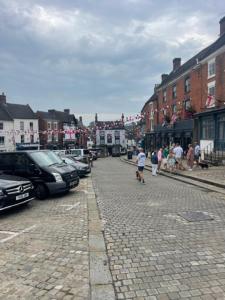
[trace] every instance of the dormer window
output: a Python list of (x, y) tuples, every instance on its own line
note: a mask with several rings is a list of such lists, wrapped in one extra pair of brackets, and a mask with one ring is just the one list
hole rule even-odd
[(172, 97), (174, 100), (177, 96), (177, 89), (175, 84), (172, 88)]

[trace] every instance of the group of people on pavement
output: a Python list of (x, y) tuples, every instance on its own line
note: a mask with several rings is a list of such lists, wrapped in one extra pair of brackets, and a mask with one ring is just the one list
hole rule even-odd
[[(176, 170), (187, 170), (183, 165), (184, 150), (179, 143), (175, 143), (170, 146), (166, 146), (162, 147), (157, 151), (156, 150), (151, 153), (151, 157), (152, 175), (157, 177), (157, 173), (159, 173), (161, 168), (165, 169), (173, 173)], [(201, 152), (200, 147), (196, 141), (193, 147), (192, 143), (188, 145), (188, 149), (186, 155), (188, 171), (193, 171), (194, 162), (196, 162), (196, 166), (199, 166), (199, 161)], [(144, 177), (143, 172), (145, 165), (146, 155), (141, 147), (137, 156), (136, 162), (138, 166), (138, 169), (136, 173), (137, 178), (140, 182), (144, 183)]]

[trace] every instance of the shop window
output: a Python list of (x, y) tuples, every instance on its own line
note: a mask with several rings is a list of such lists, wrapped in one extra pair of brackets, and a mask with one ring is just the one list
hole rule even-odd
[(190, 91), (190, 77), (188, 77), (185, 79), (185, 83), (184, 87), (185, 93), (191, 92)]
[(216, 72), (216, 68), (215, 59), (213, 59), (209, 61), (208, 64), (208, 78), (210, 78), (214, 76), (215, 76)]
[(215, 135), (215, 123), (213, 119), (214, 118), (206, 118), (202, 120), (202, 139), (214, 139)]
[(30, 135), (30, 142), (31, 144), (34, 143), (34, 135)]

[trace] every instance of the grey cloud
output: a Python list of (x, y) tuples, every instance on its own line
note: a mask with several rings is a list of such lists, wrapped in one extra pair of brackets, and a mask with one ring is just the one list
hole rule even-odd
[(199, 1), (171, 1), (165, 6), (165, 1), (135, 0), (93, 1), (21, 0), (19, 5), (16, 0), (6, 1), (0, 0), (1, 13), (0, 26), (0, 37), (3, 42), (0, 46), (0, 76), (1, 88), (16, 102), (30, 103), (36, 109), (47, 109), (51, 105), (61, 109), (65, 106), (77, 111), (90, 113), (96, 111), (113, 114), (133, 110), (134, 114), (141, 109), (142, 105), (152, 93), (154, 85), (160, 80), (160, 74), (171, 70), (173, 57), (180, 56), (185, 60), (207, 45), (216, 38), (219, 30), (218, 22), (224, 7), (224, 1), (220, 0), (216, 1), (211, 0)]

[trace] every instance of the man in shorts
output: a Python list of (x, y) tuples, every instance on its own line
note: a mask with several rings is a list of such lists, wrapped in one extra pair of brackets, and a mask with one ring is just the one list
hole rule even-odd
[(183, 154), (183, 150), (179, 143), (178, 142), (173, 150), (174, 156), (175, 154), (175, 159), (177, 163), (177, 168), (180, 170), (185, 170), (184, 166), (183, 168), (182, 160)]
[(145, 183), (144, 179), (144, 175), (143, 173), (145, 165), (146, 156), (142, 148), (140, 148), (139, 151), (139, 153), (137, 157), (136, 162), (138, 164), (138, 168), (139, 178), (140, 182)]

